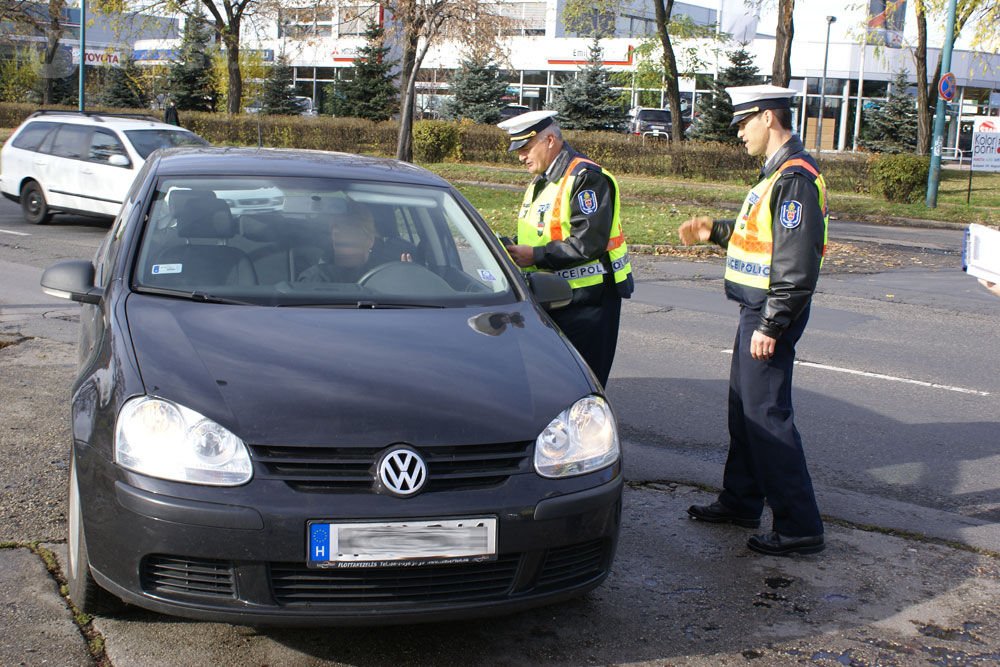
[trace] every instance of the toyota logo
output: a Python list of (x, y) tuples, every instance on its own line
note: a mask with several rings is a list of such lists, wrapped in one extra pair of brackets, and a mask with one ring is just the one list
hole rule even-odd
[(379, 463), (377, 473), (378, 479), (385, 488), (394, 495), (403, 496), (410, 496), (421, 490), (427, 479), (427, 470), (425, 462), (415, 451), (408, 449), (395, 449), (386, 454)]

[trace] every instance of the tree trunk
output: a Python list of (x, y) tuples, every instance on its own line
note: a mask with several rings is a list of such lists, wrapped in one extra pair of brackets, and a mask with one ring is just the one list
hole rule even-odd
[(673, 49), (668, 28), (673, 8), (674, 0), (657, 0), (654, 5), (658, 31), (663, 51), (663, 62), (668, 104), (671, 114), (671, 138), (681, 142), (684, 138), (684, 123), (680, 97), (676, 59)]
[(242, 76), (239, 61), (239, 44), (240, 22), (237, 18), (230, 22), (224, 37), (226, 45), (226, 53), (228, 76), (227, 103), (227, 113), (232, 114), (237, 114), (241, 112), (242, 90)]
[(917, 108), (917, 127), (918, 131), (917, 152), (921, 155), (927, 155), (930, 151), (932, 129), (931, 124), (932, 116), (927, 75), (927, 35), (926, 14), (922, 3), (918, 2), (915, 8), (918, 33), (917, 45), (914, 54), (916, 66)]
[(408, 31), (404, 38), (404, 48), (402, 60), (401, 82), (404, 93), (400, 111), (399, 128), (397, 143), (396, 159), (411, 162), (413, 157), (412, 138), (413, 119), (415, 104), (415, 92), (416, 82), (422, 57), (418, 52), (419, 40), (419, 32), (423, 26), (422, 21), (412, 30)]
[(794, 31), (793, 22), (794, 0), (779, 0), (778, 13), (778, 23), (776, 29), (775, 51), (772, 69), (772, 85), (787, 87), (790, 80), (791, 65), (790, 64), (792, 43)]
[[(46, 30), (46, 45), (43, 62), (44, 68), (45, 84), (42, 92), (44, 104), (52, 104), (54, 95), (54, 83), (57, 73), (53, 65), (59, 46), (59, 41), (64, 30), (61, 23), (62, 11), (65, 6), (64, 0), (51, 0), (48, 6), (49, 21)], [(84, 54), (80, 53), (80, 68), (84, 67)]]

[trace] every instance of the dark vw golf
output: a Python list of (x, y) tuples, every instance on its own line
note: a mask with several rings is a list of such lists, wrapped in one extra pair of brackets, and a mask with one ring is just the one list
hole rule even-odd
[(67, 576), (72, 600), (86, 613), (110, 612), (123, 602), (174, 615), (244, 624), (368, 624), (424, 621), (508, 612), (578, 595), (599, 585), (609, 572), (618, 536), (623, 478), (615, 418), (590, 371), (544, 313), (571, 298), (566, 281), (539, 272), (524, 280), (484, 221), (452, 186), (425, 170), (400, 162), (340, 154), (248, 149), (184, 148), (154, 153), (146, 163), (93, 262), (72, 260), (48, 268), (41, 281), (46, 292), (82, 302), (79, 376), (72, 389), (72, 450), (69, 487)]

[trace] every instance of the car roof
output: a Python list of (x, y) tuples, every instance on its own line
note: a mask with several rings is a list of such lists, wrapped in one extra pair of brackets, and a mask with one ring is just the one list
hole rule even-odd
[(107, 114), (103, 113), (55, 110), (43, 110), (32, 113), (25, 122), (38, 120), (104, 127), (117, 130), (154, 129), (160, 129), (178, 131), (188, 131), (183, 128), (161, 122), (153, 116), (145, 116), (137, 114)]
[(345, 153), (298, 149), (194, 146), (163, 149), (157, 152), (156, 173), (160, 176), (179, 176), (208, 175), (312, 177), (320, 176), (441, 187), (450, 187), (446, 180), (421, 167), (397, 160)]

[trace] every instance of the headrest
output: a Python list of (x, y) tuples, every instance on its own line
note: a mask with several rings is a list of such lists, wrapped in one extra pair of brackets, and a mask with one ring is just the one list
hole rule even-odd
[(185, 238), (231, 239), (237, 232), (237, 227), (227, 204), (216, 197), (214, 193), (201, 191), (175, 191), (171, 193), (171, 199), (182, 193), (180, 202), (170, 202), (175, 206), (178, 237)]

